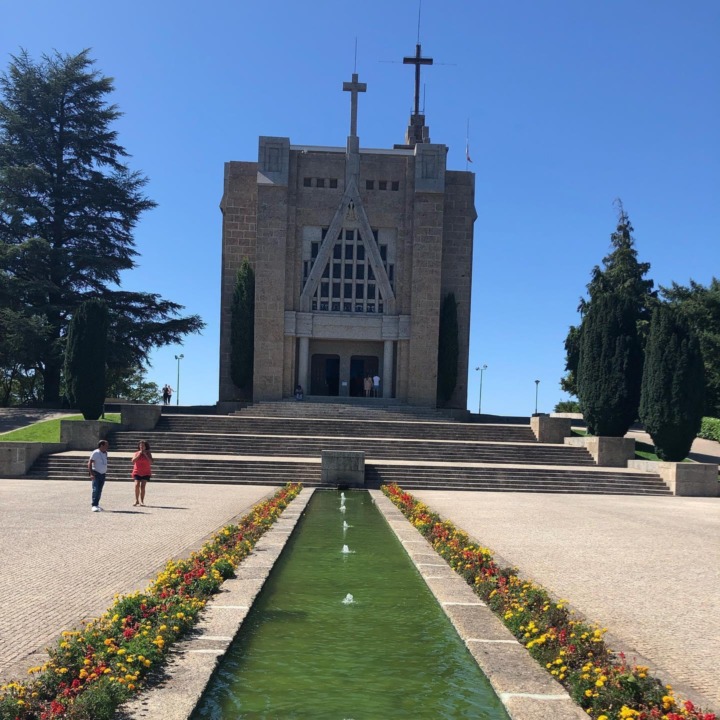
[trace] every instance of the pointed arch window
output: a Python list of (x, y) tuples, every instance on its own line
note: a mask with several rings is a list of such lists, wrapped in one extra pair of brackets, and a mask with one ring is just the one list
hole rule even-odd
[[(323, 281), (319, 282), (311, 302), (311, 311), (322, 311), (371, 314), (383, 313), (384, 303), (381, 290), (369, 261), (370, 255), (367, 251), (364, 238), (356, 227), (346, 227), (341, 230), (336, 240), (322, 274)], [(304, 261), (304, 282), (306, 282), (318, 255), (319, 245), (318, 241), (311, 241), (310, 246), (310, 258)], [(388, 277), (394, 278), (394, 263), (388, 261), (389, 257), (387, 244), (379, 244), (381, 255)], [(373, 229), (373, 236), (369, 241), (378, 243), (378, 230)], [(327, 228), (322, 228), (322, 239), (326, 236)]]

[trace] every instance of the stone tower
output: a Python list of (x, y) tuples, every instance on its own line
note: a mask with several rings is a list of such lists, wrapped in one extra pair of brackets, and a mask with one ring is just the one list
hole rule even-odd
[(357, 132), (358, 94), (367, 90), (356, 74), (342, 88), (351, 94), (350, 132), (345, 148), (293, 145), (284, 137), (260, 137), (257, 162), (226, 162), (221, 209), (223, 216), (219, 401), (224, 403), (246, 399), (230, 378), (230, 310), (238, 267), (246, 257), (256, 272), (253, 400), (276, 400), (291, 396), (297, 383), (310, 395), (349, 397), (364, 395), (363, 378), (378, 375), (382, 395), (415, 405), (436, 406), (439, 310), (443, 297), (452, 291), (458, 304), (459, 339), (458, 384), (448, 406), (466, 409), (474, 208), (474, 173), (446, 170), (447, 145), (431, 143), (418, 100), (420, 66), (433, 61), (422, 57), (419, 44), (415, 55), (403, 61), (415, 65), (415, 105), (403, 144), (388, 149), (362, 149)]

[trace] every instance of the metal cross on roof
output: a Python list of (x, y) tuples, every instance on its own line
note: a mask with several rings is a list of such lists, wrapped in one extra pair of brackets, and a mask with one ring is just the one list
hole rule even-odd
[(358, 73), (352, 73), (352, 82), (343, 82), (343, 91), (349, 91), (351, 94), (351, 123), (350, 134), (353, 138), (357, 136), (357, 101), (359, 92), (366, 92), (367, 87), (366, 83), (362, 83), (358, 82)]
[(420, 91), (420, 65), (433, 65), (433, 58), (425, 58), (421, 56), (421, 47), (420, 43), (416, 43), (416, 56), (404, 57), (403, 60), (403, 64), (411, 64), (415, 65), (415, 87), (414, 110), (414, 115), (419, 115)]

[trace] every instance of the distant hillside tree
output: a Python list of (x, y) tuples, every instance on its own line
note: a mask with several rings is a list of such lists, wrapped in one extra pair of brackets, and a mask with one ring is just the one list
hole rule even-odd
[(122, 112), (108, 100), (114, 89), (111, 78), (101, 75), (86, 49), (78, 54), (51, 53), (36, 62), (24, 51), (12, 58), (7, 71), (0, 78), (0, 293), (12, 297), (12, 308), (19, 318), (41, 318), (44, 325), (40, 347), (34, 347), (35, 370), (42, 376), (43, 401), (53, 404), (59, 402), (65, 342), (69, 321), (84, 301), (94, 297), (105, 299), (112, 313), (109, 361), (119, 369), (146, 363), (152, 348), (180, 343), (186, 333), (199, 332), (205, 324), (196, 316), (178, 317), (182, 307), (155, 294), (120, 290), (121, 274), (135, 267), (136, 252), (133, 233), (141, 215), (156, 205), (143, 194), (147, 179), (126, 165), (127, 153), (113, 128)]
[[(612, 251), (603, 260), (603, 267), (595, 266), (591, 273), (591, 279), (587, 286), (588, 299), (581, 298), (578, 309), (583, 319), (595, 300), (608, 293), (616, 293), (627, 298), (632, 305), (637, 317), (639, 336), (643, 345), (652, 309), (656, 302), (657, 293), (653, 290), (654, 282), (645, 278), (650, 269), (650, 263), (639, 263), (634, 243), (633, 228), (621, 201), (618, 199), (618, 223), (615, 231), (611, 236)], [(569, 394), (578, 396), (577, 373), (579, 360), (582, 328), (582, 323), (578, 326), (571, 326), (565, 341), (566, 361), (566, 374), (560, 381), (561, 388)]]
[(85, 419), (94, 420), (98, 419), (103, 411), (106, 389), (107, 340), (109, 324), (108, 306), (102, 301), (94, 299), (81, 304), (69, 324), (65, 355), (65, 377), (66, 389), (71, 405), (81, 411)]
[(231, 309), (231, 334), (230, 339), (231, 351), (231, 378), (234, 384), (250, 398), (252, 391), (254, 364), (254, 327), (255, 305), (255, 272), (246, 258), (238, 271)]
[(706, 390), (705, 401), (705, 415), (712, 417), (720, 417), (720, 280), (713, 277), (709, 285), (705, 286), (692, 280), (685, 286), (674, 283), (669, 288), (661, 287), (661, 295), (686, 318), (699, 341), (704, 362)]
[(601, 295), (593, 301), (583, 322), (578, 367), (578, 394), (581, 408), (590, 433), (595, 435), (623, 437), (637, 417), (638, 411), (643, 358), (637, 331), (637, 309), (627, 296), (615, 292)]
[(653, 440), (658, 457), (667, 461), (681, 461), (687, 457), (693, 442), (700, 429), (703, 415), (705, 384), (702, 355), (698, 338), (692, 330), (688, 321), (679, 310), (667, 305), (661, 305), (653, 312), (645, 355), (640, 404), (640, 418)]
[(439, 326), (438, 358), (437, 375), (437, 403), (441, 406), (446, 404), (452, 396), (457, 384), (459, 350), (457, 304), (454, 293), (448, 293), (443, 300), (440, 311)]

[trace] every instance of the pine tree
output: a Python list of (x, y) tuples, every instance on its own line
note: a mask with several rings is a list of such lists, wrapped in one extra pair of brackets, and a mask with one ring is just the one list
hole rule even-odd
[(630, 426), (637, 418), (643, 357), (637, 332), (637, 320), (636, 309), (628, 297), (617, 293), (609, 293), (601, 295), (593, 301), (583, 322), (582, 328), (578, 369), (578, 394), (581, 408), (591, 434), (607, 436), (624, 436)]
[[(612, 251), (603, 258), (603, 267), (595, 266), (591, 273), (591, 279), (587, 286), (589, 299), (581, 298), (578, 308), (581, 317), (585, 317), (594, 301), (608, 293), (617, 293), (628, 298), (635, 310), (638, 321), (638, 331), (643, 345), (652, 309), (656, 301), (657, 293), (653, 290), (654, 282), (645, 278), (650, 269), (650, 263), (639, 263), (634, 243), (633, 228), (621, 201), (617, 199), (618, 213), (618, 220), (615, 232), (611, 234)], [(566, 376), (562, 378), (560, 384), (562, 389), (572, 395), (578, 395), (577, 377), (582, 324), (578, 326), (571, 326), (565, 341), (566, 361)]]
[(106, 378), (107, 340), (109, 321), (108, 309), (105, 303), (99, 300), (93, 299), (85, 302), (79, 307), (69, 324), (65, 356), (65, 380), (68, 397), (72, 405), (81, 411), (86, 419), (95, 420), (102, 414), (105, 398)]
[(640, 417), (653, 440), (658, 457), (667, 461), (681, 461), (687, 457), (693, 442), (700, 429), (703, 413), (705, 386), (703, 363), (699, 340), (682, 314), (669, 305), (661, 305), (653, 312), (645, 355), (640, 404)]
[(449, 293), (444, 298), (440, 309), (439, 326), (437, 383), (437, 402), (439, 406), (445, 405), (451, 398), (457, 384), (459, 350), (457, 304), (454, 293)]
[(13, 58), (6, 73), (0, 77), (0, 236), (0, 285), (11, 289), (16, 308), (28, 316), (43, 317), (48, 332), (38, 358), (38, 367), (43, 376), (45, 402), (59, 401), (64, 343), (68, 320), (85, 300), (94, 297), (105, 299), (112, 310), (111, 359), (120, 369), (144, 364), (152, 347), (178, 343), (186, 333), (199, 331), (204, 325), (198, 317), (177, 318), (182, 307), (152, 294), (119, 291), (121, 273), (136, 266), (133, 231), (141, 214), (156, 205), (142, 193), (147, 179), (124, 164), (127, 153), (119, 143), (112, 126), (122, 113), (106, 99), (113, 90), (112, 80), (99, 74), (86, 50), (76, 55), (47, 54), (36, 64), (25, 51)]
[(253, 370), (254, 366), (254, 324), (255, 302), (255, 279), (254, 270), (245, 258), (237, 274), (237, 279), (231, 307), (231, 378), (234, 384), (248, 397), (252, 397)]

